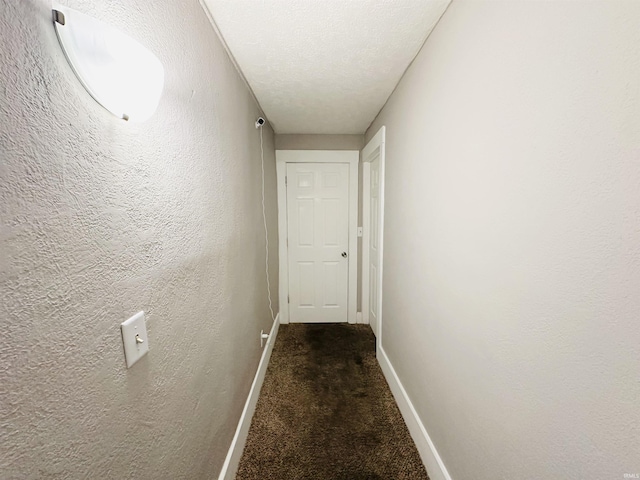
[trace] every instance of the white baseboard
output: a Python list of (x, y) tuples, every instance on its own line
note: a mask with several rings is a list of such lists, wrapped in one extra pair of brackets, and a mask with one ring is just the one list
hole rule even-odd
[(266, 344), (264, 348), (258, 368), (231, 444), (221, 471), (218, 480), (234, 480), (244, 448), (248, 434), (249, 429), (259, 395), (276, 338), (280, 322), (278, 312), (272, 327)]
[(444, 464), (426, 430), (413, 405), (383, 348), (381, 346), (377, 351), (377, 358), (386, 379), (396, 401), (421, 458), (431, 480), (452, 480)]
[(363, 319), (363, 315), (360, 311), (356, 313), (356, 324), (362, 324), (364, 323)]

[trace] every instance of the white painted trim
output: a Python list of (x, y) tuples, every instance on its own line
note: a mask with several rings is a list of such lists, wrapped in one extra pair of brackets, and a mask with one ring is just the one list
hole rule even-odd
[(349, 271), (348, 294), (348, 323), (355, 324), (357, 320), (357, 284), (358, 274), (357, 247), (358, 237), (357, 233), (358, 219), (358, 204), (359, 184), (358, 180), (359, 156), (359, 151), (354, 151), (354, 160), (350, 161), (349, 188), (350, 195), (349, 202)]
[(276, 159), (278, 202), (279, 263), (279, 292), (281, 323), (285, 324), (289, 322), (288, 294), (289, 290), (288, 265), (287, 231), (287, 209), (285, 177), (286, 178), (286, 163), (349, 163), (349, 170), (349, 263), (348, 295), (347, 322), (354, 325), (357, 321), (357, 282), (358, 278), (357, 257), (358, 183), (359, 151), (355, 150), (338, 151), (332, 150), (276, 150)]
[(286, 162), (279, 160), (282, 154), (276, 150), (277, 197), (278, 209), (278, 227), (279, 249), (279, 300), (280, 322), (283, 324), (289, 324), (289, 290), (288, 267), (287, 265), (288, 261), (287, 232), (288, 228), (287, 221), (287, 211), (286, 188), (285, 182), (286, 176)]
[(366, 159), (371, 157), (374, 152), (380, 145), (385, 143), (386, 139), (386, 127), (382, 126), (370, 140), (362, 150), (362, 154), (363, 162), (370, 161)]
[(357, 312), (356, 317), (356, 323), (359, 324), (364, 324), (363, 316), (362, 312)]
[(385, 183), (385, 161), (386, 127), (382, 126), (362, 150), (363, 174), (363, 235), (362, 246), (363, 250), (362, 271), (362, 303), (361, 307), (364, 314), (365, 323), (370, 323), (369, 314), (369, 258), (370, 254), (369, 250), (370, 226), (369, 216), (370, 212), (370, 162), (379, 157), (380, 164), (379, 195), (379, 213), (380, 217), (378, 223), (379, 252), (378, 269), (378, 323), (376, 327), (376, 346), (381, 349), (382, 341), (383, 293), (384, 227)]
[(394, 397), (429, 476), (430, 480), (452, 480), (427, 431), (416, 411), (394, 368), (385, 352), (383, 348), (379, 347), (376, 355), (381, 368)]
[(275, 341), (278, 332), (280, 321), (279, 322), (280, 313), (278, 313), (270, 331), (269, 337), (264, 348), (259, 365), (250, 390), (235, 433), (226, 457), (221, 471), (217, 480), (234, 480), (247, 438), (251, 422), (259, 396)]
[(366, 324), (370, 324), (370, 314), (369, 301), (370, 293), (369, 289), (370, 277), (370, 250), (369, 246), (370, 242), (370, 203), (368, 200), (370, 197), (370, 162), (363, 161), (362, 166), (363, 170), (362, 215), (363, 236), (362, 237), (362, 259), (361, 286), (362, 290), (361, 295), (361, 307), (363, 315), (363, 319)]

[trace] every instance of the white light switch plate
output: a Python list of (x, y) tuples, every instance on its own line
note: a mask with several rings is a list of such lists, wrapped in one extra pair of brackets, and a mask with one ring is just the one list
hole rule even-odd
[(124, 348), (126, 363), (128, 369), (132, 366), (148, 352), (149, 348), (145, 320), (145, 316), (143, 310), (121, 324), (122, 337)]

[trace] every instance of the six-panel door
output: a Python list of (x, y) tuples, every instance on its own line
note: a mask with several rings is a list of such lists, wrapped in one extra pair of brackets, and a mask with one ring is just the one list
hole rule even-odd
[(349, 247), (349, 165), (341, 163), (287, 163), (288, 268), (289, 274), (289, 322), (347, 322), (347, 316)]

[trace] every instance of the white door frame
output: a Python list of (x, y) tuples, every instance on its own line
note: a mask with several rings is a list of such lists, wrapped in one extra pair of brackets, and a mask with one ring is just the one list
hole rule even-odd
[(280, 322), (284, 324), (289, 323), (289, 308), (288, 295), (289, 289), (287, 236), (288, 237), (286, 180), (287, 163), (349, 163), (349, 240), (348, 253), (349, 257), (348, 278), (348, 298), (347, 317), (348, 323), (356, 323), (357, 305), (357, 231), (358, 209), (358, 175), (359, 151), (307, 150), (276, 150), (277, 187), (278, 197), (279, 266), (279, 300)]
[(379, 203), (378, 236), (379, 240), (378, 279), (377, 283), (379, 304), (378, 309), (378, 324), (376, 328), (377, 335), (376, 340), (378, 348), (381, 344), (382, 330), (382, 286), (383, 272), (384, 206), (385, 164), (385, 135), (386, 129), (383, 125), (362, 150), (363, 174), (363, 231), (362, 246), (363, 250), (362, 263), (362, 307), (363, 321), (369, 324), (369, 301), (370, 255), (369, 242), (371, 234), (370, 215), (370, 178), (371, 162), (379, 157), (380, 164)]

